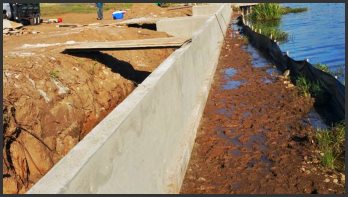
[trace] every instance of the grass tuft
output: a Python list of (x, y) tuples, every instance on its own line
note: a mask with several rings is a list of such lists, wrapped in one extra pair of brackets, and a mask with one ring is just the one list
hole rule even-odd
[(331, 130), (327, 129), (324, 130), (318, 129), (316, 134), (315, 137), (319, 150), (321, 153), (319, 158), (325, 168), (333, 170), (344, 171), (345, 171), (345, 123), (346, 122), (342, 121), (330, 129)]
[(248, 45), (249, 44), (249, 40), (247, 36), (243, 36), (242, 39), (244, 45)]
[(317, 63), (313, 65), (314, 67), (324, 72), (329, 72), (329, 67), (325, 64)]
[(319, 81), (311, 82), (307, 80), (304, 76), (299, 76), (301, 77), (297, 77), (295, 81), (296, 86), (297, 86), (301, 89), (301, 93), (305, 96), (304, 97), (308, 98), (312, 97), (315, 98), (316, 102), (316, 104), (320, 105), (325, 103), (326, 99), (324, 96), (324, 91), (322, 88), (321, 82)]
[(61, 71), (57, 69), (49, 72), (49, 75), (52, 81), (53, 79), (55, 81), (59, 79), (58, 73)]
[(303, 76), (296, 78), (295, 82), (297, 87), (298, 86), (301, 90), (301, 93), (305, 96), (303, 97), (309, 98), (311, 97), (310, 90), (310, 83), (306, 80), (307, 79)]
[(278, 3), (260, 3), (253, 7), (253, 10), (249, 17), (252, 21), (271, 20), (280, 19), (282, 14), (280, 4)]
[(296, 13), (303, 12), (307, 11), (307, 8), (306, 7), (298, 8), (293, 8), (286, 6), (288, 7), (281, 7), (281, 11), (283, 15), (290, 13)]

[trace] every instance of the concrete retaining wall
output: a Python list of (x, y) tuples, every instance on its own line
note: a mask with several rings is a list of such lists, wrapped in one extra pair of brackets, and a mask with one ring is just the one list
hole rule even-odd
[(156, 24), (157, 31), (161, 32), (165, 32), (169, 34), (170, 35), (177, 37), (191, 37), (194, 32), (199, 28), (200, 28), (205, 21), (209, 18), (209, 16), (203, 15), (204, 16), (190, 17), (186, 17), (168, 18), (157, 21)]
[(192, 9), (193, 16), (210, 15), (216, 13), (216, 10), (218, 10), (222, 4), (220, 3), (214, 3), (214, 4), (199, 6), (193, 6)]
[(227, 26), (222, 22), (221, 15), (229, 22), (232, 12), (230, 4), (224, 4), (216, 11), (218, 18), (214, 15), (208, 18), (200, 28), (194, 32), (191, 43), (176, 51), (168, 58), (118, 106), (79, 143), (39, 181), (27, 193), (31, 194), (36, 193), (178, 193), (180, 189), (190, 156), (197, 128), (199, 124), (209, 91), (211, 82), (216, 68), (223, 38), (221, 27), (225, 33)]

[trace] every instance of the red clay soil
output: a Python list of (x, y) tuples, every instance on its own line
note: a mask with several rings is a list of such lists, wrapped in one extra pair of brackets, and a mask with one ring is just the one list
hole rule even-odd
[[(53, 24), (43, 24), (36, 26), (26, 26), (31, 31), (42, 31), (38, 34), (25, 34), (17, 36), (3, 36), (3, 174), (3, 193), (24, 193), (44, 175), (84, 137), (98, 123), (121, 102), (154, 70), (172, 53), (175, 49), (158, 49), (65, 54), (61, 52), (69, 43), (80, 42), (129, 40), (138, 39), (170, 37), (166, 33), (136, 28), (108, 26), (104, 27), (92, 26), (77, 28), (60, 28)], [(68, 21), (70, 17), (77, 17), (79, 14), (69, 14), (64, 17)]]
[[(243, 42), (239, 36), (231, 37), (235, 30), (229, 29), (221, 53), (219, 62), (195, 142), (191, 157), (180, 193), (187, 194), (211, 194), (215, 193), (228, 194), (308, 194), (313, 193), (326, 194), (345, 193), (345, 179), (343, 174), (323, 170), (317, 158), (318, 154), (312, 141), (314, 132), (306, 116), (313, 106), (313, 100), (301, 96), (298, 87), (288, 87), (284, 78), (269, 75), (265, 70), (274, 67), (271, 65), (259, 68), (252, 66), (250, 53), (243, 50)], [(231, 81), (240, 81), (245, 82), (235, 89), (226, 89)], [(230, 72), (232, 67), (236, 72), (232, 77), (225, 74)], [(265, 83), (265, 80), (271, 80), (273, 83)]]
[(162, 8), (158, 6), (153, 3), (136, 3), (134, 4), (133, 4), (129, 11), (127, 11), (125, 15), (125, 19), (135, 18), (146, 17), (178, 17), (191, 16), (192, 14), (192, 7), (179, 9), (171, 10), (170, 11), (170, 7), (164, 8)]

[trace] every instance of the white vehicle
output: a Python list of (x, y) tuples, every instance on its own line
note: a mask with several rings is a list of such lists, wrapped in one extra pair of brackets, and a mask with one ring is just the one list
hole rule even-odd
[(10, 3), (3, 3), (3, 19), (9, 19), (12, 17), (11, 6), (10, 8)]

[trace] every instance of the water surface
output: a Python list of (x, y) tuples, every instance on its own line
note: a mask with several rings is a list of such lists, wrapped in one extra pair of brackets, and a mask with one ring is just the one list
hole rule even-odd
[(341, 72), (344, 75), (338, 79), (342, 82), (345, 77), (344, 73), (345, 69), (345, 3), (283, 3), (282, 6), (299, 7), (308, 7), (307, 11), (299, 13), (292, 13), (284, 15), (283, 14), (279, 28), (289, 34), (290, 38), (288, 42), (280, 45), (280, 47), (283, 52), (290, 51), (290, 57), (296, 60), (302, 60), (309, 59), (311, 64), (320, 63), (328, 65), (331, 71)]

